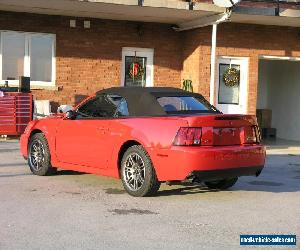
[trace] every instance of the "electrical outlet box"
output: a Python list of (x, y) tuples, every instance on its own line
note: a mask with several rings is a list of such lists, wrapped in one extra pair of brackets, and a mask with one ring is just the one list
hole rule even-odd
[(70, 20), (70, 27), (72, 28), (76, 28), (76, 20)]
[(84, 28), (86, 29), (90, 29), (91, 25), (91, 22), (87, 20), (85, 20), (84, 23)]

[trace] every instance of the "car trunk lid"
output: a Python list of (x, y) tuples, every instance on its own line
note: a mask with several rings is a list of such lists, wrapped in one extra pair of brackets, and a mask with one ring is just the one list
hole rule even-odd
[(201, 115), (185, 117), (184, 119), (188, 120), (189, 127), (202, 127), (202, 134), (201, 145), (214, 146), (239, 145), (244, 144), (249, 144), (258, 143), (260, 140), (260, 136), (259, 131), (257, 125), (256, 117), (249, 115), (230, 115), (219, 114), (215, 115)]

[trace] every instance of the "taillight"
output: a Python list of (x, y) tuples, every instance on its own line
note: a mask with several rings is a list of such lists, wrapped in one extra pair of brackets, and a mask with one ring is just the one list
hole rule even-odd
[(199, 145), (201, 144), (201, 140), (202, 132), (201, 128), (183, 127), (181, 127), (178, 131), (173, 143), (174, 145), (179, 146), (188, 146)]
[(249, 127), (245, 127), (244, 132), (244, 144), (252, 144), (259, 143), (260, 141), (260, 134), (259, 130), (257, 126), (253, 126)]

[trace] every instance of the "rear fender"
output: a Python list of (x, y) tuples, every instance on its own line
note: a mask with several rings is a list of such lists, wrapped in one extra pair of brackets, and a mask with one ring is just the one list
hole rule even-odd
[[(128, 119), (113, 120), (111, 123), (111, 140), (113, 140), (115, 144), (112, 154), (110, 158), (108, 166), (114, 170), (114, 172), (116, 168), (119, 176), (120, 160), (120, 155), (119, 155), (123, 145), (129, 141), (133, 141), (138, 144), (142, 145), (149, 155), (152, 161), (158, 176), (160, 175), (160, 169), (164, 166), (160, 166), (160, 162), (158, 157), (160, 150), (163, 149), (170, 148), (177, 133), (179, 127), (188, 125), (187, 121), (182, 119), (162, 118), (132, 118)], [(114, 131), (118, 131), (118, 133), (114, 133)]]

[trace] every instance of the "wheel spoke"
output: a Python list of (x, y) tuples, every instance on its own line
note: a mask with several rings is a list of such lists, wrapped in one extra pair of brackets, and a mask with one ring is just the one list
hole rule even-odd
[(141, 171), (145, 170), (144, 169), (144, 164), (140, 164), (142, 165), (138, 165), (138, 169)]
[(130, 183), (134, 180), (133, 177), (134, 176), (130, 176), (128, 179), (128, 183)]
[(137, 175), (137, 179), (141, 184), (142, 185), (144, 181), (144, 180), (140, 174)]
[(125, 166), (125, 171), (132, 173), (130, 172), (132, 172), (132, 168), (127, 166)]
[(137, 179), (134, 179), (134, 189), (138, 189), (138, 183)]
[(36, 164), (36, 158), (34, 157), (32, 157), (32, 160), (33, 164)]
[(40, 163), (38, 159), (36, 162), (36, 170), (39, 170), (40, 168)]
[(133, 164), (134, 166), (134, 161), (132, 157), (132, 155), (130, 155), (128, 159), (128, 162), (132, 168)]

